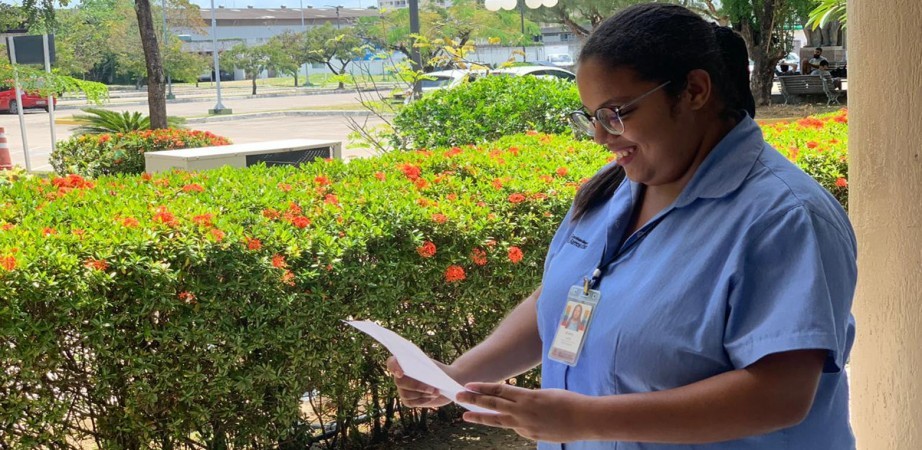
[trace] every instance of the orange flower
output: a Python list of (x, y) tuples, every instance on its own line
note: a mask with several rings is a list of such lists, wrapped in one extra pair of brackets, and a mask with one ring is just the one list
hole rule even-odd
[(213, 214), (203, 214), (201, 215), (197, 215), (192, 218), (193, 222), (199, 225), (206, 226), (211, 226), (212, 222)]
[(8, 231), (14, 228), (14, 225), (9, 223), (5, 223), (1, 225), (0, 226), (0, 230), (7, 231)]
[(151, 174), (147, 172), (143, 172), (140, 176), (141, 180), (144, 181), (150, 181), (152, 177), (152, 175)]
[(316, 177), (315, 177), (314, 181), (320, 186), (325, 186), (331, 184), (330, 180), (326, 176), (320, 175)]
[(279, 254), (277, 254), (272, 257), (272, 265), (276, 268), (285, 268), (287, 267), (287, 263), (284, 256)]
[(46, 227), (44, 229), (43, 227), (42, 233), (44, 236), (48, 236), (52, 235), (57, 234), (57, 232), (54, 228)]
[(483, 266), (487, 264), (487, 256), (486, 252), (482, 249), (478, 248), (474, 248), (472, 251), (470, 256), (474, 264), (479, 266)]
[(425, 241), (422, 246), (417, 248), (417, 252), (421, 257), (425, 258), (429, 258), (433, 257), (436, 253), (437, 249), (434, 243), (429, 241)]
[(0, 266), (7, 271), (13, 271), (16, 267), (17, 262), (14, 256), (10, 255), (5, 255), (7, 256), (0, 257)]
[(446, 269), (445, 276), (446, 281), (450, 283), (463, 281), (466, 277), (465, 271), (462, 267), (455, 265), (451, 265)]
[(457, 200), (457, 196), (455, 193), (451, 193), (446, 196), (446, 197), (448, 201), (455, 201)]
[(565, 167), (560, 167), (556, 169), (556, 174), (561, 177), (563, 177), (567, 175), (568, 173), (568, 169)]
[(285, 271), (281, 277), (281, 281), (285, 284), (290, 286), (294, 286), (295, 284), (295, 275), (289, 270), (285, 270)]
[(178, 225), (178, 221), (173, 214), (168, 211), (165, 207), (158, 207), (153, 217), (154, 221), (159, 222), (171, 227), (174, 227)]
[(193, 183), (191, 184), (185, 185), (182, 189), (183, 191), (188, 193), (191, 192), (204, 192), (205, 188), (198, 184)]
[(445, 156), (450, 157), (452, 157), (461, 153), (462, 153), (462, 149), (458, 147), (453, 147), (445, 153)]
[(292, 190), (292, 186), (290, 184), (284, 183), (280, 183), (276, 186), (282, 191), (285, 192), (289, 192)]
[(553, 177), (549, 175), (541, 175), (540, 174), (539, 179), (547, 183), (549, 183), (553, 181)]
[(195, 302), (196, 296), (192, 293), (188, 291), (183, 291), (179, 293), (178, 294), (178, 298), (185, 303), (190, 304), (196, 303)]
[(517, 204), (525, 201), (526, 199), (525, 195), (524, 195), (520, 193), (514, 193), (514, 194), (509, 195), (508, 200), (510, 203)]
[(386, 180), (386, 176), (384, 172), (381, 172), (379, 171), (374, 174), (375, 178), (376, 178), (381, 181), (385, 181)]
[(418, 198), (416, 202), (418, 206), (422, 207), (426, 207), (430, 205), (430, 201), (428, 199), (424, 198)]
[(503, 188), (503, 184), (501, 179), (494, 179), (492, 183), (492, 186), (496, 189), (498, 190)]
[(839, 177), (841, 178), (837, 178), (835, 183), (837, 187), (844, 188), (848, 186), (848, 184), (847, 179)]
[(417, 178), (414, 182), (415, 187), (420, 190), (422, 190), (428, 187), (428, 183), (425, 179), (421, 178)]
[(448, 218), (448, 217), (443, 214), (439, 213), (436, 213), (431, 216), (433, 221), (434, 221), (439, 224), (443, 224), (447, 222)]
[(259, 239), (253, 238), (246, 238), (246, 245), (249, 251), (250, 250), (256, 251), (261, 249), (262, 245), (261, 241)]
[(814, 141), (810, 141), (806, 143), (806, 144), (809, 149), (815, 149), (818, 145), (818, 143)]
[(324, 202), (332, 205), (339, 206), (339, 204), (338, 197), (334, 194), (327, 194), (325, 197)]
[(130, 228), (134, 228), (139, 226), (139, 222), (138, 220), (134, 218), (129, 216), (121, 219), (118, 221), (124, 226)]
[(513, 246), (508, 249), (508, 257), (511, 262), (516, 264), (520, 262), (523, 258), (523, 253), (521, 249), (515, 246)]
[(280, 216), (280, 212), (276, 210), (269, 208), (262, 210), (262, 215), (266, 218), (271, 220), (275, 220), (279, 218)]
[(220, 242), (224, 239), (225, 235), (225, 233), (221, 230), (217, 228), (212, 228), (210, 231), (210, 235), (214, 238), (216, 242)]
[(85, 261), (84, 266), (90, 269), (101, 271), (107, 270), (108, 266), (106, 260), (94, 259), (89, 259)]

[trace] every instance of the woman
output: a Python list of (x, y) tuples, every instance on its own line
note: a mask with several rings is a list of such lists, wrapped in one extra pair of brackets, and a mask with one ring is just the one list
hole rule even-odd
[[(550, 245), (541, 287), (515, 309), (485, 341), (443, 369), (473, 392), (458, 394), (459, 401), (489, 408), (499, 414), (464, 413), (466, 421), (510, 429), (539, 442), (539, 449), (848, 449), (856, 446), (848, 422), (848, 386), (844, 367), (855, 335), (850, 310), (856, 279), (856, 242), (846, 214), (830, 194), (765, 143), (753, 119), (754, 105), (748, 86), (748, 60), (743, 40), (729, 29), (713, 26), (681, 6), (649, 4), (627, 8), (601, 25), (587, 41), (579, 57), (577, 82), (585, 111), (574, 113), (574, 124), (619, 156), (617, 164), (605, 168), (584, 185)], [(577, 359), (551, 358), (562, 310), (597, 296)], [(403, 401), (410, 406), (436, 407), (449, 402), (432, 388), (405, 377), (394, 359), (388, 362)], [(529, 390), (496, 383), (541, 363), (542, 390)], [(589, 241), (587, 249), (569, 242)]]

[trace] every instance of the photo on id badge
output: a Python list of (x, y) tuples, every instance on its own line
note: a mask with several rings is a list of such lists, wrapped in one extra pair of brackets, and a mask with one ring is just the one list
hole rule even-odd
[(585, 303), (569, 300), (563, 312), (550, 352), (550, 358), (570, 365), (575, 365), (583, 342), (593, 308), (593, 306)]

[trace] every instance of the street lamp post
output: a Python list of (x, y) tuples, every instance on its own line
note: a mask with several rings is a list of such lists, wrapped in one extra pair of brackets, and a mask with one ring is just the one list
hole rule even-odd
[[(299, 0), (300, 9), (301, 27), (304, 34), (305, 40), (307, 37), (307, 30), (305, 25), (304, 14), (303, 0)], [(307, 87), (312, 86), (309, 76), (309, 69), (310, 61), (304, 63), (305, 69), (305, 81), (304, 86)]]
[[(167, 47), (167, 30), (166, 7), (166, 0), (162, 0), (163, 31), (163, 47), (165, 51)], [(176, 98), (172, 92), (171, 77), (168, 71), (167, 72), (168, 91), (165, 98), (168, 100), (172, 100)]]
[(216, 82), (217, 101), (214, 109), (209, 110), (209, 114), (231, 114), (232, 110), (228, 108), (225, 108), (221, 101), (221, 81), (219, 61), (216, 32), (216, 24), (214, 0), (211, 0), (211, 21), (213, 50), (214, 72), (213, 77)]
[(526, 60), (525, 35), (524, 16), (525, 6), (531, 9), (536, 9), (542, 6), (549, 7), (553, 7), (558, 4), (558, 0), (523, 0), (522, 3), (518, 3), (521, 0), (485, 0), (485, 9), (492, 11), (499, 11), (500, 9), (511, 10), (515, 9), (518, 4), (520, 15), (520, 21), (522, 40), (523, 62)]

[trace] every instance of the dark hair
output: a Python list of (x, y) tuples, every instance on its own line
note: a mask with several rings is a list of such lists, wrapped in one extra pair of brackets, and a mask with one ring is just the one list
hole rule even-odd
[(819, 51), (821, 54), (823, 51), (823, 49), (821, 47), (817, 47), (816, 46), (815, 51)]
[(819, 62), (819, 66), (829, 66), (829, 62), (828, 61), (824, 59)]
[[(651, 3), (628, 7), (603, 22), (590, 36), (581, 50), (578, 62), (595, 61), (611, 69), (622, 68), (632, 69), (642, 79), (660, 84), (670, 82), (664, 89), (674, 99), (686, 88), (688, 72), (698, 69), (704, 70), (709, 74), (717, 97), (722, 103), (721, 117), (738, 120), (743, 110), (755, 118), (755, 103), (749, 85), (748, 52), (743, 38), (729, 28), (709, 23), (695, 13), (681, 6), (661, 3)], [(574, 221), (603, 202), (612, 195), (624, 178), (623, 169), (617, 165), (612, 165), (592, 178), (581, 187), (574, 202)]]

